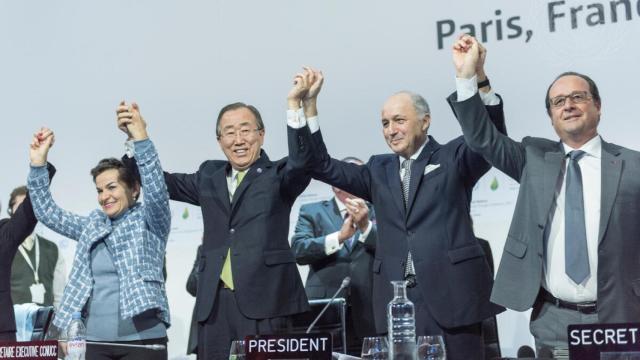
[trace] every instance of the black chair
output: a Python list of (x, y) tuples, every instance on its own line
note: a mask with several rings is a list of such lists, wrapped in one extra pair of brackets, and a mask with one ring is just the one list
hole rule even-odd
[(46, 306), (38, 309), (33, 319), (33, 330), (31, 338), (32, 341), (39, 340), (44, 340), (46, 335), (54, 313), (54, 309), (53, 306)]
[[(347, 354), (346, 341), (346, 300), (343, 298), (335, 298), (313, 328), (311, 332), (326, 332), (332, 334), (333, 350)], [(294, 315), (292, 321), (292, 333), (305, 333), (307, 329), (326, 305), (330, 302), (330, 299), (319, 299), (315, 300), (309, 300), (310, 311), (303, 313)]]
[[(501, 357), (501, 352), (496, 317), (494, 316), (483, 321), (481, 325), (485, 352), (485, 359), (489, 360)], [(488, 241), (480, 238), (476, 238), (483, 249), (488, 264), (492, 274), (494, 274), (494, 266), (492, 253), (490, 245)]]

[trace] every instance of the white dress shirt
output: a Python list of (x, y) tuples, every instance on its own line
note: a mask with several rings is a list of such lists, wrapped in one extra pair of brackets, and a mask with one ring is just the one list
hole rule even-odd
[[(229, 196), (229, 200), (232, 201), (234, 193), (238, 186), (239, 185), (237, 176), (238, 176), (239, 171), (235, 169), (232, 167), (230, 172), (226, 177), (228, 189)], [(245, 174), (249, 171), (249, 168), (248, 168), (244, 170)]]
[[(398, 155), (399, 167), (400, 169), (399, 174), (401, 182), (404, 177), (406, 170), (406, 169), (402, 167), (402, 163), (406, 159), (400, 155)], [(420, 147), (420, 148), (409, 158), (415, 161), (419, 156), (423, 149), (425, 147), (429, 140), (428, 136), (426, 140)]]
[[(598, 236), (600, 227), (601, 197), (601, 158), (602, 142), (600, 136), (596, 136), (578, 149), (586, 153), (578, 162), (582, 177), (586, 232), (590, 274), (581, 284), (574, 283), (565, 272), (565, 187), (566, 179), (564, 175), (560, 188), (556, 189), (555, 200), (555, 210), (550, 216), (551, 223), (546, 244), (546, 252), (543, 285), (551, 294), (560, 299), (572, 302), (595, 301), (597, 297)], [(575, 150), (563, 143), (565, 153)], [(565, 159), (564, 174), (566, 174), (569, 161)]]
[[(601, 168), (601, 138), (598, 135), (578, 149), (587, 152), (578, 162), (582, 175), (586, 230), (590, 275), (580, 284), (575, 284), (565, 272), (565, 219), (565, 184), (566, 180), (563, 174), (563, 180), (555, 194), (555, 210), (549, 215), (551, 223), (546, 241), (546, 253), (544, 265), (543, 287), (549, 291), (553, 296), (566, 301), (575, 302), (594, 301), (597, 297), (597, 283), (598, 239), (600, 224)], [(456, 85), (458, 101), (463, 101), (478, 93), (476, 77), (469, 79), (456, 78)], [(481, 91), (480, 95), (485, 104), (494, 104), (495, 99), (499, 99), (492, 90), (484, 95)], [(565, 153), (574, 150), (563, 143)], [(564, 175), (566, 173), (568, 163), (565, 159)]]

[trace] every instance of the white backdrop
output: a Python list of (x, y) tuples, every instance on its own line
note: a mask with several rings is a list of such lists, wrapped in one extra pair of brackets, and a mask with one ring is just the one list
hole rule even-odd
[[(637, 88), (639, 53), (635, 46), (640, 28), (640, 0), (604, 1), (587, 0), (491, 1), (453, 0), (445, 2), (409, 0), (296, 1), (292, 0), (124, 1), (6, 1), (0, 2), (0, 104), (0, 156), (3, 169), (0, 179), (0, 196), (4, 212), (10, 190), (25, 182), (28, 170), (27, 145), (33, 132), (42, 124), (55, 129), (58, 138), (50, 157), (59, 170), (51, 190), (61, 206), (83, 214), (96, 207), (95, 191), (88, 172), (102, 157), (122, 155), (124, 137), (115, 127), (114, 110), (119, 100), (138, 101), (166, 170), (187, 172), (195, 170), (202, 160), (223, 157), (214, 138), (214, 123), (218, 110), (227, 103), (243, 100), (260, 108), (267, 128), (264, 147), (272, 158), (286, 156), (284, 102), (293, 75), (303, 65), (313, 65), (325, 71), (326, 81), (320, 105), (324, 133), (334, 157), (353, 155), (366, 159), (372, 154), (388, 151), (381, 135), (379, 112), (383, 100), (394, 91), (409, 89), (423, 94), (431, 104), (433, 121), (430, 131), (441, 143), (461, 134), (444, 99), (455, 86), (449, 48), (456, 33), (474, 31), (488, 47), (487, 71), (495, 89), (504, 96), (509, 134), (517, 140), (527, 134), (556, 138), (544, 111), (543, 96), (554, 75), (570, 69), (590, 74), (600, 86), (604, 106), (600, 131), (604, 139), (638, 149), (635, 140), (640, 126), (632, 111)], [(184, 353), (193, 300), (183, 289), (201, 234), (200, 210), (173, 203), (174, 221), (168, 251), (168, 285), (173, 324), (169, 332), (171, 358)], [(491, 241), (498, 264), (518, 185), (494, 170), (478, 184), (472, 209), (478, 235)], [(508, 312), (498, 318), (504, 355), (514, 355), (519, 346), (530, 341), (526, 314)], [(306, 202), (329, 196), (326, 186), (315, 183), (299, 201)], [(71, 260), (73, 243), (51, 234)]]

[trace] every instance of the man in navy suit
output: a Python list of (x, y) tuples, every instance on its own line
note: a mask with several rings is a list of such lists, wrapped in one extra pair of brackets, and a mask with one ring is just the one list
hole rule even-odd
[[(287, 115), (289, 127), (297, 130), (292, 136), (310, 136), (314, 154), (307, 168), (314, 178), (347, 191), (372, 203), (376, 210), (378, 229), (378, 239), (373, 267), (373, 301), (376, 330), (380, 333), (387, 332), (386, 307), (393, 294), (390, 281), (405, 279), (409, 283), (408, 297), (416, 306), (416, 335), (443, 334), (449, 359), (480, 359), (484, 358), (480, 321), (496, 314), (501, 308), (488, 302), (493, 280), (482, 249), (473, 233), (469, 211), (472, 190), (478, 179), (488, 171), (490, 166), (480, 155), (471, 151), (460, 137), (441, 145), (427, 133), (431, 120), (428, 104), (420, 95), (404, 91), (391, 96), (383, 105), (381, 125), (384, 137), (393, 154), (373, 155), (364, 167), (335, 160), (329, 156), (319, 129), (316, 101), (323, 79), (321, 73), (308, 68), (296, 78), (307, 85), (308, 91), (298, 102), (290, 101)], [(504, 129), (501, 102), (485, 82), (478, 84), (485, 93), (485, 104), (499, 104), (487, 107), (494, 120)], [(481, 64), (478, 71), (484, 74)]]
[[(248, 335), (284, 332), (289, 328), (291, 315), (307, 311), (309, 307), (300, 276), (288, 240), (290, 210), (296, 198), (306, 187), (310, 180), (298, 164), (304, 162), (294, 157), (271, 161), (262, 147), (265, 134), (264, 124), (257, 108), (243, 103), (234, 103), (221, 108), (216, 124), (217, 140), (227, 160), (205, 160), (194, 174), (165, 173), (165, 179), (171, 199), (200, 206), (204, 224), (203, 243), (197, 271), (196, 318), (199, 324), (197, 346), (199, 359), (222, 359), (228, 357), (231, 341), (241, 339)], [(296, 155), (308, 156), (310, 147), (301, 142), (302, 138), (291, 139), (296, 146), (306, 149)]]
[[(373, 221), (374, 213), (362, 199), (357, 198), (345, 191), (334, 187), (332, 189), (335, 195), (333, 199), (302, 205), (292, 240), (292, 248), (295, 254), (297, 263), (301, 265), (309, 265), (309, 271), (305, 287), (308, 299), (321, 299), (330, 298), (337, 291), (345, 277), (349, 276), (351, 280), (349, 288), (343, 291), (348, 304), (346, 323), (348, 354), (360, 355), (363, 337), (376, 335), (371, 302), (372, 268), (376, 237), (376, 226)], [(362, 165), (362, 160), (349, 156), (341, 161)]]

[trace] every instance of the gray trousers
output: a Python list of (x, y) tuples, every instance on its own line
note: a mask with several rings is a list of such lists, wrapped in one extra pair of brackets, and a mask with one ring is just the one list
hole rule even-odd
[(534, 305), (531, 315), (530, 326), (530, 330), (535, 340), (537, 355), (544, 348), (548, 350), (552, 353), (556, 349), (568, 349), (568, 325), (579, 324), (590, 324), (599, 322), (597, 314), (585, 314), (572, 310), (558, 307), (539, 298)]

